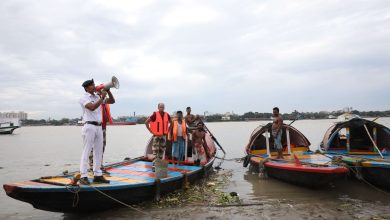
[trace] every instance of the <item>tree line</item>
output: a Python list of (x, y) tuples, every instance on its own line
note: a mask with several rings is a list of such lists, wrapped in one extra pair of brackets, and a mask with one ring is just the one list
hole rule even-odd
[[(209, 122), (232, 121), (240, 121), (263, 120), (270, 120), (273, 114), (269, 112), (264, 113), (258, 112), (254, 112), (250, 111), (245, 113), (241, 115), (235, 114), (230, 114), (227, 118), (225, 114), (213, 114), (204, 116), (200, 115), (203, 120)], [(283, 113), (282, 116), (285, 120), (306, 119), (327, 119), (331, 116), (337, 117), (345, 112), (342, 111), (337, 111), (327, 112), (323, 111), (319, 112), (298, 112), (296, 110), (290, 113)], [(81, 118), (67, 119), (69, 118), (63, 118), (59, 120), (51, 119), (47, 120), (43, 119), (36, 120), (32, 119), (22, 120), (21, 123), (22, 125), (31, 126), (37, 126), (52, 125), (56, 126), (63, 125), (77, 125)], [(356, 114), (362, 117), (390, 117), (390, 110), (384, 111), (362, 111), (354, 110), (350, 113)], [(138, 124), (143, 124), (148, 117), (140, 116), (136, 118)], [(123, 121), (130, 117), (122, 116), (113, 120), (115, 121)]]

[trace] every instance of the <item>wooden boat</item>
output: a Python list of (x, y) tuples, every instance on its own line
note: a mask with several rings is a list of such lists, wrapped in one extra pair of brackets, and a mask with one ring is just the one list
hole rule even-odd
[(344, 167), (332, 164), (331, 159), (321, 154), (311, 152), (309, 148), (310, 144), (309, 140), (299, 131), (295, 128), (289, 125), (284, 124), (282, 127), (282, 139), (284, 159), (276, 159), (277, 151), (272, 147), (274, 143), (271, 133), (272, 123), (269, 123), (264, 126), (260, 126), (253, 131), (246, 149), (247, 156), (244, 162), (244, 166), (250, 164), (250, 168), (254, 171), (259, 172), (265, 171), (269, 176), (288, 182), (299, 185), (311, 187), (318, 187), (328, 184), (338, 177), (342, 177), (347, 173), (348, 169)]
[(390, 189), (390, 129), (378, 123), (358, 117), (353, 117), (337, 123), (330, 127), (325, 134), (320, 148), (331, 156), (337, 156), (345, 163), (350, 166), (352, 170), (356, 175), (358, 179), (362, 178), (372, 184), (389, 189)]
[(12, 134), (15, 129), (19, 128), (21, 127), (13, 124), (15, 123), (9, 122), (2, 122), (4, 123), (0, 123), (0, 134)]
[[(3, 186), (7, 195), (15, 199), (32, 204), (35, 208), (49, 211), (62, 212), (83, 212), (104, 210), (122, 205), (112, 199), (113, 198), (127, 204), (132, 204), (153, 199), (181, 188), (187, 183), (193, 183), (203, 177), (213, 169), (212, 165), (215, 159), (216, 148), (213, 140), (208, 133), (206, 139), (209, 153), (212, 157), (208, 161), (204, 162), (199, 166), (195, 166), (191, 157), (186, 156), (186, 161), (181, 165), (176, 165), (168, 164), (168, 177), (160, 179), (156, 177), (156, 173), (152, 171), (152, 162), (153, 157), (151, 147), (151, 139), (149, 142), (144, 156), (130, 160), (125, 160), (121, 162), (105, 166), (105, 170), (110, 174), (104, 174), (105, 178), (111, 181), (109, 184), (71, 185), (75, 173), (45, 177), (27, 181), (23, 181), (7, 184)], [(171, 144), (168, 142), (165, 159), (170, 160)], [(91, 174), (89, 177), (92, 184), (92, 176)]]

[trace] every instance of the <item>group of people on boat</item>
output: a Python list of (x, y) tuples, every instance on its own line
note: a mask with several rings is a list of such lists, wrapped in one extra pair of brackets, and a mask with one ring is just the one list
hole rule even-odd
[(154, 163), (156, 159), (163, 159), (166, 151), (167, 141), (172, 141), (172, 163), (180, 164), (185, 162), (185, 156), (187, 152), (185, 153), (186, 145), (193, 145), (194, 157), (195, 165), (199, 165), (202, 162), (207, 161), (206, 151), (207, 145), (205, 138), (205, 132), (203, 128), (203, 123), (198, 116), (191, 115), (191, 107), (186, 108), (187, 115), (183, 118), (183, 112), (179, 110), (176, 113), (176, 117), (172, 118), (165, 110), (165, 103), (158, 103), (158, 111), (155, 111), (145, 122), (146, 127), (153, 136), (152, 143), (152, 149), (154, 157), (153, 164), (153, 171), (154, 169)]
[[(159, 103), (158, 108), (145, 122), (146, 127), (153, 136), (152, 141), (152, 151), (154, 156), (153, 165), (153, 172), (156, 159), (164, 159), (166, 152), (167, 142), (171, 140), (172, 144), (171, 160), (173, 164), (180, 164), (185, 163), (187, 144), (192, 146), (194, 164), (199, 165), (210, 159), (207, 149), (207, 143), (205, 139), (206, 133), (204, 129), (204, 125), (199, 116), (194, 116), (191, 112), (191, 107), (186, 108), (187, 115), (183, 118), (183, 114), (180, 110), (176, 112), (176, 116), (173, 118), (166, 112), (164, 103)], [(107, 120), (103, 120), (107, 117), (105, 104), (115, 104), (115, 98), (108, 88), (97, 91), (93, 79), (85, 81), (82, 85), (85, 92), (79, 100), (83, 113), (83, 117), (84, 125), (82, 129), (83, 147), (80, 166), (80, 184), (89, 185), (88, 174), (88, 161), (93, 161), (92, 169), (94, 174), (93, 183), (109, 183), (110, 180), (104, 179), (102, 162), (105, 145), (105, 128)]]

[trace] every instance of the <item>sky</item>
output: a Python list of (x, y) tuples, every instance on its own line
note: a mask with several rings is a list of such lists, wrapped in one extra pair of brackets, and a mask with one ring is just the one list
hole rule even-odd
[(112, 89), (117, 102), (111, 106), (112, 117), (131, 115), (148, 115), (155, 111), (159, 102), (164, 102), (169, 113), (191, 106), (195, 114), (232, 112), (240, 114), (247, 112), (270, 112), (277, 105), (282, 113), (296, 110), (300, 112), (329, 111), (350, 107), (359, 110), (390, 110), (390, 0), (372, 0), (314, 1), (310, 0), (282, 1), (275, 0), (269, 1), (202, 0), (192, 1), (116, 0), (77, 1), (69, 0), (43, 1), (1, 0), (0, 8), (0, 111), (26, 111), (31, 119), (64, 118), (78, 118), (83, 113), (78, 102), (84, 91), (81, 85), (85, 80), (93, 78), (97, 84), (107, 82), (114, 74), (122, 84), (118, 90)]

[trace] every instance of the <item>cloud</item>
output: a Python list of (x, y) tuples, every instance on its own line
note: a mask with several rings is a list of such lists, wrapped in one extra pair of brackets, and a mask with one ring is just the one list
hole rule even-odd
[(179, 1), (166, 2), (149, 0), (145, 1), (47, 1), (31, 2), (23, 1), (3, 1), (0, 5), (0, 92), (2, 100), (0, 110), (25, 110), (37, 118), (80, 117), (81, 111), (77, 101), (83, 92), (81, 84), (84, 80), (93, 78), (98, 82), (107, 82), (113, 74), (118, 77), (122, 88), (113, 91), (118, 101), (112, 108), (113, 115), (127, 115), (135, 111), (140, 114), (148, 114), (154, 110), (158, 102), (166, 102), (168, 111), (182, 109), (189, 105), (197, 112), (224, 112), (269, 111), (274, 106), (280, 106), (283, 111), (301, 110), (308, 111), (332, 110), (350, 106), (363, 110), (389, 109), (388, 100), (390, 93), (387, 85), (390, 80), (390, 2), (377, 0), (360, 2), (346, 0), (341, 4), (337, 1), (245, 1)]

